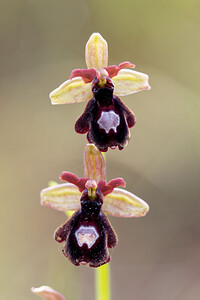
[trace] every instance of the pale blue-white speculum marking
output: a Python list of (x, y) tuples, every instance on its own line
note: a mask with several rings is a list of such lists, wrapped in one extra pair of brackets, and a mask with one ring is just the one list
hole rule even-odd
[(77, 231), (75, 233), (76, 239), (79, 246), (82, 247), (85, 243), (89, 249), (94, 245), (99, 236), (99, 235), (96, 230), (94, 226), (85, 226), (81, 225)]
[(116, 134), (117, 130), (117, 126), (118, 127), (120, 123), (120, 119), (118, 114), (111, 110), (112, 111), (103, 111), (101, 112), (101, 116), (97, 122), (99, 125), (100, 129), (104, 129), (106, 133), (110, 133), (109, 132), (112, 128)]

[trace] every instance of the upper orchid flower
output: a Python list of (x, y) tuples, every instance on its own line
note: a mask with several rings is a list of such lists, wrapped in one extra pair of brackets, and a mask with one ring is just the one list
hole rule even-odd
[(108, 66), (108, 48), (107, 43), (99, 33), (93, 33), (86, 44), (85, 53), (86, 64), (89, 69), (76, 69), (71, 72), (70, 79), (65, 82), (52, 92), (51, 91), (50, 97), (53, 104), (78, 103), (78, 102), (89, 101), (84, 112), (78, 120), (75, 125), (76, 132), (83, 134), (88, 132), (87, 137), (89, 142), (94, 143), (100, 151), (107, 151), (109, 146), (114, 150), (117, 146), (120, 150), (124, 148), (130, 138), (129, 128), (135, 125), (135, 118), (133, 114), (123, 103), (118, 96), (128, 95), (143, 90), (151, 89), (148, 83), (148, 75), (127, 68), (135, 68), (134, 64), (127, 61), (119, 64), (118, 66), (114, 65)]
[(143, 200), (131, 193), (116, 187), (121, 186), (125, 187), (125, 181), (121, 178), (117, 178), (106, 183), (105, 178), (105, 166), (103, 156), (93, 144), (87, 144), (84, 156), (84, 178), (79, 178), (75, 175), (69, 172), (62, 172), (60, 179), (69, 183), (57, 185), (41, 190), (41, 204), (61, 211), (76, 210), (72, 217), (68, 219), (66, 223), (60, 226), (55, 233), (55, 240), (61, 243), (65, 241), (63, 248), (63, 254), (75, 265), (84, 264), (88, 263), (92, 267), (98, 267), (106, 263), (110, 260), (108, 249), (114, 247), (117, 243), (117, 237), (112, 227), (105, 214), (107, 213), (113, 216), (124, 217), (137, 217), (144, 216), (148, 211), (149, 207)]

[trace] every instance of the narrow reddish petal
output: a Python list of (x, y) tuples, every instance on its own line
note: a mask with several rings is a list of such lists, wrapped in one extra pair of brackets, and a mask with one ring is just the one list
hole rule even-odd
[(75, 185), (78, 187), (80, 192), (83, 192), (81, 191), (85, 190), (85, 185), (88, 179), (86, 178), (78, 178), (75, 174), (68, 172), (65, 171), (61, 173), (60, 178), (62, 181), (66, 181)]
[(117, 66), (121, 69), (126, 68), (135, 68), (135, 65), (128, 61), (126, 61), (121, 63)]
[(96, 75), (96, 70), (91, 68), (92, 69), (76, 69), (72, 70), (70, 77), (70, 80), (76, 77), (82, 77), (82, 78), (85, 83), (89, 83), (93, 81), (93, 80)]
[(123, 62), (118, 65), (119, 66), (113, 65), (103, 68), (108, 72), (110, 78), (111, 78), (117, 75), (118, 73), (121, 69), (129, 67), (130, 68), (134, 68), (135, 66), (135, 65), (128, 61), (124, 62)]
[(101, 180), (98, 184), (98, 187), (104, 196), (106, 196), (106, 195), (111, 193), (114, 189), (115, 188), (119, 186), (125, 187), (126, 185), (126, 184), (123, 178), (115, 178), (117, 179), (113, 179), (107, 183), (106, 182), (105, 180)]
[(123, 178), (114, 178), (116, 179), (112, 179), (112, 180), (108, 182), (108, 185), (114, 189), (115, 188), (119, 186), (125, 187), (126, 185), (126, 183)]
[(108, 73), (110, 78), (111, 78), (117, 75), (119, 71), (118, 66), (114, 65), (112, 65), (105, 68), (105, 69)]

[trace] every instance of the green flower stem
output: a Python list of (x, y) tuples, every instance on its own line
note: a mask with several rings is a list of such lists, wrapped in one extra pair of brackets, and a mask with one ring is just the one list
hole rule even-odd
[(111, 298), (110, 279), (110, 266), (108, 262), (107, 264), (103, 265), (95, 270), (95, 285), (96, 295), (95, 299), (98, 300), (110, 300)]

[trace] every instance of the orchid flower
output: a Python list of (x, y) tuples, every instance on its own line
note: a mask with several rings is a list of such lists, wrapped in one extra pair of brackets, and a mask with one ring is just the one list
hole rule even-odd
[(48, 286), (42, 286), (38, 288), (36, 288), (32, 287), (31, 290), (34, 293), (42, 297), (43, 299), (48, 300), (65, 300), (65, 297), (63, 296), (55, 290)]
[(120, 186), (125, 187), (125, 181), (121, 178), (113, 179), (107, 183), (105, 180), (105, 163), (101, 152), (92, 144), (87, 144), (85, 149), (84, 158), (84, 177), (80, 178), (69, 172), (62, 172), (60, 179), (69, 183), (60, 184), (41, 190), (41, 205), (49, 206), (51, 208), (65, 212), (69, 210), (75, 210), (75, 213), (62, 225), (55, 231), (55, 240), (61, 243), (65, 242), (63, 246), (63, 253), (74, 265), (87, 264), (92, 267), (98, 267), (110, 261), (110, 255), (107, 248), (113, 248), (117, 243), (117, 237), (115, 232), (107, 218), (106, 214), (119, 217), (140, 217), (145, 215), (149, 209), (148, 204), (138, 197), (131, 193), (123, 189), (116, 187)]
[(87, 138), (90, 143), (94, 143), (100, 151), (107, 151), (109, 147), (114, 150), (117, 146), (121, 151), (126, 145), (130, 138), (129, 128), (135, 125), (135, 118), (133, 114), (123, 103), (118, 96), (122, 96), (132, 94), (144, 90), (149, 90), (148, 75), (132, 70), (135, 66), (131, 63), (127, 61), (120, 63), (118, 66), (114, 65), (108, 66), (108, 47), (107, 43), (99, 33), (93, 33), (86, 44), (85, 51), (85, 58), (88, 69), (76, 69), (71, 72), (70, 79), (63, 83), (56, 89), (50, 93), (50, 97), (53, 104), (80, 103), (78, 102), (88, 101), (84, 112), (76, 122), (75, 127), (76, 132), (82, 134), (87, 133)]

